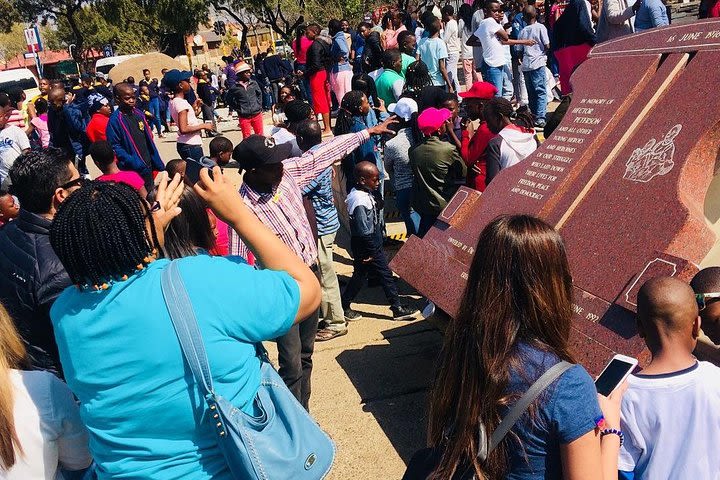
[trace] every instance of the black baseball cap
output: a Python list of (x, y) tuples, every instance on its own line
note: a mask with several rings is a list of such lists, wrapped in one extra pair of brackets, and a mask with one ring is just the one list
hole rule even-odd
[(278, 144), (274, 138), (256, 134), (248, 137), (236, 146), (233, 152), (232, 158), (237, 161), (241, 169), (248, 170), (268, 165), (280, 163), (289, 158), (293, 146), (289, 143), (284, 143)]

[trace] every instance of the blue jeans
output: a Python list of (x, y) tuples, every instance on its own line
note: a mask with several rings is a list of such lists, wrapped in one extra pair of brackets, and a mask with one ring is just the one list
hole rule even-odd
[(162, 135), (162, 128), (160, 106), (160, 101), (159, 97), (155, 97), (150, 99), (149, 106), (150, 113), (154, 116), (153, 117), (150, 127), (155, 126), (157, 131), (158, 135)]
[(492, 67), (483, 62), (482, 71), (483, 80), (492, 84), (496, 87), (497, 91), (496, 96), (501, 98), (503, 89), (504, 70), (504, 66)]
[(407, 235), (417, 234), (420, 224), (420, 215), (412, 209), (411, 205), (412, 203), (412, 187), (396, 190), (396, 201), (397, 207), (404, 222), (406, 227)]
[(184, 160), (188, 158), (191, 158), (196, 160), (200, 160), (204, 155), (202, 146), (182, 143), (177, 143), (176, 147), (180, 158)]
[(523, 72), (528, 92), (529, 108), (535, 117), (536, 121), (544, 121), (546, 116), (547, 98), (545, 71), (544, 66), (535, 70)]
[(295, 69), (304, 73), (300, 78), (301, 80), (299, 84), (303, 98), (312, 104), (312, 99), (310, 87), (309, 82), (309, 78), (306, 72), (306, 64), (295, 63)]

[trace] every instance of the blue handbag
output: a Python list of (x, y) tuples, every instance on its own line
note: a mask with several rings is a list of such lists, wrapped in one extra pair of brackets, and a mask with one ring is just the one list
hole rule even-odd
[(207, 407), (203, 421), (212, 422), (216, 432), (218, 443), (233, 476), (238, 479), (278, 480), (283, 479), (312, 480), (324, 478), (331, 469), (335, 454), (335, 444), (293, 396), (269, 361), (266, 350), (260, 343), (256, 344), (256, 351), (261, 363), (261, 384), (254, 401), (258, 416), (249, 415), (233, 405), (214, 391), (211, 372), (193, 308), (181, 277), (176, 261), (171, 261), (162, 274), (162, 292), (185, 359), (191, 370), (196, 382), (203, 392)]

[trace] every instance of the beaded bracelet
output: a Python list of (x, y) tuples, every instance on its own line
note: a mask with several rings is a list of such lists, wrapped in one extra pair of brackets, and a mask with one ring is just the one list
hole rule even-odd
[(624, 435), (622, 431), (617, 429), (611, 428), (606, 428), (608, 429), (603, 429), (600, 433), (601, 438), (609, 434), (613, 434), (618, 436), (620, 440), (620, 446), (622, 447), (624, 443)]

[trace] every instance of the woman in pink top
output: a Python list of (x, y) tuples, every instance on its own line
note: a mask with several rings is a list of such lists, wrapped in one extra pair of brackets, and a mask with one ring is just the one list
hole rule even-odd
[(307, 52), (313, 42), (305, 35), (306, 26), (302, 25), (296, 29), (296, 38), (292, 45), (293, 50), (295, 57), (295, 61), (294, 68), (296, 73), (300, 78), (301, 93), (305, 99), (311, 102), (311, 97), (309, 79), (307, 75), (305, 75), (306, 70)]
[[(36, 116), (30, 121), (31, 130), (28, 135), (32, 142), (35, 137), (43, 149), (49, 147), (50, 136), (47, 123), (48, 104), (46, 99), (40, 98), (35, 103), (35, 112)], [(36, 132), (37, 136), (33, 137), (32, 132)]]

